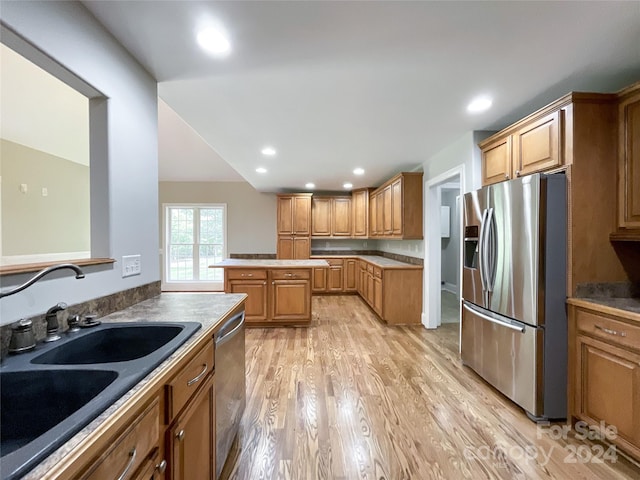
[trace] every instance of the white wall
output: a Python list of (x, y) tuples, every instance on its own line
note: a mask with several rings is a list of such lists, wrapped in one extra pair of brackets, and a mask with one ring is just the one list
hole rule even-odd
[[(73, 304), (159, 280), (158, 248), (157, 86), (155, 81), (95, 19), (80, 3), (75, 2), (2, 2), (2, 20), (5, 25), (106, 96), (108, 100), (95, 103), (98, 112), (105, 122), (98, 148), (92, 143), (92, 220), (101, 216), (100, 223), (92, 226), (92, 249), (120, 261), (123, 255), (142, 254), (142, 275), (122, 279), (120, 263), (106, 267), (87, 267), (85, 280), (75, 280), (70, 272), (55, 273), (22, 292), (0, 300), (0, 323), (6, 323), (42, 313), (57, 302)], [(2, 290), (25, 282), (31, 275), (0, 276)], [(96, 126), (96, 118), (92, 116), (92, 135)]]
[[(159, 182), (160, 207), (159, 212), (160, 225), (162, 225), (162, 204), (169, 203), (227, 203), (227, 254), (238, 253), (276, 253), (276, 237), (277, 207), (275, 194), (261, 193), (256, 190), (247, 182)], [(161, 239), (164, 232), (160, 232)]]
[[(376, 240), (375, 243), (374, 249), (384, 252), (420, 258), (424, 258), (424, 244), (423, 240)], [(439, 230), (440, 226), (439, 223), (433, 227)], [(430, 226), (425, 224), (425, 228), (431, 228)]]
[(458, 287), (459, 259), (460, 242), (459, 221), (457, 214), (456, 199), (459, 195), (459, 190), (449, 189), (443, 189), (441, 195), (442, 201), (442, 205), (449, 207), (450, 216), (449, 221), (449, 237), (441, 239), (441, 281), (445, 282), (446, 289), (453, 289), (457, 292)]

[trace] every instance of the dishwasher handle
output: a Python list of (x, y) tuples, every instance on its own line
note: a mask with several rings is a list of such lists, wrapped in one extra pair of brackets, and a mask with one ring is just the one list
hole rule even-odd
[(215, 338), (215, 345), (219, 346), (225, 343), (229, 340), (244, 326), (245, 322), (245, 312), (243, 311), (230, 319), (222, 326)]

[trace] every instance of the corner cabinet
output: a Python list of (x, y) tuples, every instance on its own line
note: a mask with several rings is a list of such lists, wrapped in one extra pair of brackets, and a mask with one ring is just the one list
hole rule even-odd
[(375, 238), (398, 239), (423, 239), (423, 197), (422, 172), (403, 172), (390, 179), (377, 189), (371, 192), (369, 200), (370, 208), (370, 237)]
[(573, 421), (580, 420), (586, 422), (591, 427), (598, 430), (604, 425), (610, 428), (615, 428), (616, 434), (607, 439), (640, 461), (640, 320), (636, 321), (611, 313), (605, 313), (582, 306), (569, 305), (569, 411)]
[(618, 129), (619, 134), (618, 159), (618, 208), (617, 231), (611, 238), (615, 240), (633, 240), (640, 241), (640, 81), (620, 93), (620, 99), (618, 107)]
[(311, 218), (311, 194), (288, 194), (286, 195), (277, 195), (277, 259), (304, 259), (309, 258), (310, 254)]

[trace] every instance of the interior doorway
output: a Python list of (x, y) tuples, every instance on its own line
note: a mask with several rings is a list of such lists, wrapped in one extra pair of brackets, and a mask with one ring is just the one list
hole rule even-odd
[(461, 201), (464, 182), (464, 165), (460, 165), (425, 183), (425, 225), (432, 226), (425, 229), (425, 277), (423, 325), (427, 328), (436, 328), (443, 323), (460, 322), (461, 271), (462, 245), (461, 239), (462, 223)]

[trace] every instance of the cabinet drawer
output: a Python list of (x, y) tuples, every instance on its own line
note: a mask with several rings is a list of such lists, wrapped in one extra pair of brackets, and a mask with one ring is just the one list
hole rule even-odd
[(212, 340), (204, 348), (200, 350), (188, 364), (180, 370), (172, 380), (167, 385), (167, 401), (169, 416), (169, 421), (181, 410), (191, 397), (205, 381), (214, 369), (214, 345)]
[(284, 269), (279, 269), (277, 270), (272, 270), (271, 273), (273, 280), (310, 279), (310, 269), (290, 269), (292, 270)]
[(607, 341), (607, 342), (640, 350), (640, 326), (636, 326), (586, 311), (578, 309), (576, 312), (576, 326), (578, 331), (584, 332)]
[(135, 471), (144, 463), (148, 456), (157, 445), (159, 438), (159, 402), (157, 397), (150, 406), (131, 422), (132, 424), (122, 435), (113, 442), (113, 447), (97, 460), (88, 473), (82, 476), (82, 480), (99, 480), (117, 478), (131, 479)]
[(374, 267), (373, 270), (374, 276), (378, 278), (382, 278), (382, 269), (378, 267)]
[(267, 279), (267, 274), (266, 270), (262, 269), (227, 269), (227, 279)]

